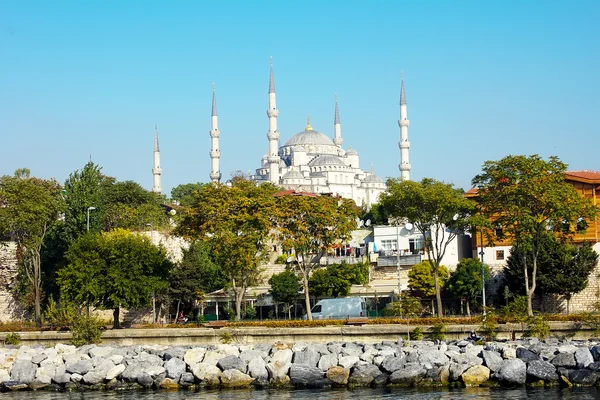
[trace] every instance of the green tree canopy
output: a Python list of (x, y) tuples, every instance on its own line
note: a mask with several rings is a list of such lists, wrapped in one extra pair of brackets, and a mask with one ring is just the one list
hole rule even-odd
[(193, 196), (194, 192), (199, 190), (207, 184), (198, 182), (199, 183), (191, 183), (181, 184), (173, 188), (171, 192), (171, 198), (176, 201), (182, 206), (190, 206), (193, 201)]
[(297, 298), (302, 287), (296, 274), (292, 270), (286, 269), (285, 271), (272, 275), (268, 282), (271, 287), (269, 291), (271, 294), (275, 302), (280, 302), (286, 304), (289, 318), (291, 319), (291, 305)]
[(58, 280), (61, 290), (68, 298), (81, 305), (114, 310), (114, 327), (119, 328), (120, 307), (135, 308), (149, 304), (152, 293), (166, 286), (171, 264), (167, 259), (164, 249), (154, 246), (147, 237), (121, 229), (110, 232), (99, 234), (92, 233), (82, 236), (71, 245), (67, 254), (69, 264), (58, 272)]
[(349, 295), (350, 291), (352, 285), (358, 285), (368, 283), (368, 264), (348, 264), (343, 262), (339, 264), (331, 264), (324, 268), (320, 268), (315, 270), (309, 279), (309, 288), (312, 294), (317, 297), (341, 297)]
[(319, 267), (321, 258), (335, 244), (348, 239), (352, 230), (356, 227), (355, 219), (359, 210), (352, 200), (321, 195), (283, 195), (277, 197), (277, 213), (273, 215), (277, 222), (277, 237), (286, 251), (293, 251), (296, 255), (298, 262), (294, 264), (301, 278), (305, 295), (305, 303), (308, 319), (312, 321), (312, 314), (310, 308), (309, 277), (314, 268)]
[[(537, 286), (538, 262), (543, 238), (551, 228), (557, 236), (568, 237), (574, 233), (574, 229), (564, 229), (565, 226), (576, 227), (579, 218), (593, 218), (597, 213), (596, 207), (589, 200), (578, 194), (575, 188), (565, 180), (565, 172), (568, 166), (555, 157), (550, 157), (547, 161), (536, 155), (529, 156), (511, 155), (497, 161), (485, 161), (481, 174), (474, 177), (472, 183), (478, 188), (480, 208), (483, 215), (501, 227), (506, 238), (512, 241), (517, 248), (522, 247), (531, 251), (531, 269), (527, 257), (520, 258), (524, 279), (524, 286), (528, 300), (528, 315), (533, 316), (532, 299)], [(489, 234), (488, 239), (493, 242), (493, 237)]]
[(37, 324), (41, 325), (41, 291), (43, 276), (41, 261), (41, 252), (45, 238), (53, 225), (57, 223), (60, 214), (64, 208), (64, 203), (60, 193), (61, 187), (56, 181), (33, 178), (2, 176), (0, 180), (0, 237), (7, 237), (16, 242), (19, 262), (25, 273), (33, 291), (35, 320)]
[[(589, 277), (598, 262), (598, 255), (593, 249), (590, 243), (586, 242), (579, 246), (574, 245), (559, 239), (549, 232), (539, 242), (537, 281), (537, 290), (544, 294), (554, 294), (564, 296), (567, 300), (567, 306), (572, 295), (587, 288)], [(526, 293), (523, 286), (524, 275), (522, 259), (527, 259), (528, 275), (532, 275), (532, 258), (531, 245), (512, 246), (510, 255), (507, 259), (507, 267), (503, 270), (506, 284), (512, 293), (522, 295)]]
[(442, 317), (441, 288), (439, 281), (439, 270), (448, 246), (458, 235), (467, 232), (473, 223), (472, 217), (475, 212), (475, 203), (464, 197), (462, 189), (455, 188), (453, 185), (425, 177), (421, 182), (396, 179), (388, 180), (388, 190), (381, 195), (380, 203), (389, 220), (396, 219), (396, 223), (403, 221), (411, 222), (425, 237), (424, 249), (433, 271), (438, 316)]
[(190, 206), (185, 208), (176, 231), (179, 235), (190, 239), (204, 241), (210, 245), (216, 262), (220, 265), (227, 277), (235, 294), (236, 318), (241, 319), (241, 306), (246, 289), (258, 277), (260, 263), (266, 259), (270, 246), (269, 241), (272, 235), (274, 208), (274, 194), (278, 189), (269, 184), (258, 185), (252, 181), (240, 179), (230, 186), (215, 184), (205, 185), (199, 190), (193, 192)]
[[(433, 296), (436, 295), (436, 286), (434, 280), (434, 272), (432, 264), (427, 260), (412, 266), (408, 273), (409, 281), (409, 289), (416, 294), (425, 297)], [(449, 273), (446, 267), (441, 264), (438, 269), (439, 283), (439, 288), (444, 288), (449, 277)]]
[[(467, 300), (467, 311), (470, 316), (470, 305), (476, 303), (478, 297), (480, 297), (482, 293), (482, 281), (481, 277), (482, 273), (482, 267), (481, 262), (477, 259), (467, 258), (461, 260), (458, 264), (456, 270), (451, 273), (447, 285), (448, 288), (453, 295)], [(486, 282), (489, 281), (490, 276), (489, 267), (484, 266), (484, 277)]]

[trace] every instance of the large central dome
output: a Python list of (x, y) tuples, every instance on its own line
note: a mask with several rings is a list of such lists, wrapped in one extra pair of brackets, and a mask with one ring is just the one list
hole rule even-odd
[(285, 146), (306, 145), (328, 145), (335, 146), (332, 140), (326, 135), (311, 128), (298, 133), (292, 136), (285, 144)]

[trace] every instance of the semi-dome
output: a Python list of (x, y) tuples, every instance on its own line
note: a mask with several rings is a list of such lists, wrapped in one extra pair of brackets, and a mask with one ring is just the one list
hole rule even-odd
[(305, 178), (303, 174), (301, 172), (294, 170), (290, 170), (292, 171), (289, 171), (283, 175), (282, 179), (303, 179)]
[(367, 176), (361, 181), (364, 183), (384, 183), (383, 179), (373, 174)]
[(309, 166), (313, 167), (318, 166), (347, 166), (339, 157), (333, 155), (325, 154), (323, 155), (319, 155), (309, 162)]

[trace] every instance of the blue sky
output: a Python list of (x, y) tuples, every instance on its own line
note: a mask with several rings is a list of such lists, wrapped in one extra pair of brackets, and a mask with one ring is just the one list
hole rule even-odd
[(268, 147), (267, 120), (269, 57), (273, 56), (282, 143), (305, 127), (308, 112), (313, 128), (333, 137), (334, 95), (338, 94), (345, 149), (350, 145), (360, 153), (363, 170), (373, 165), (378, 176), (399, 177), (398, 108), (401, 71), (405, 74), (410, 129), (412, 180), (430, 176), (466, 188), (483, 163), (510, 154), (557, 155), (573, 169), (599, 169), (600, 1), (207, 1), (2, 1), (0, 8), (0, 175), (13, 173), (16, 168), (29, 167), (36, 176), (53, 177), (63, 182), (73, 170), (81, 168), (91, 157), (106, 173), (122, 180), (135, 180), (150, 190), (154, 125), (159, 124), (164, 192), (181, 183), (209, 181), (211, 84), (216, 83), (221, 135), (221, 169), (225, 179), (235, 170), (254, 170)]

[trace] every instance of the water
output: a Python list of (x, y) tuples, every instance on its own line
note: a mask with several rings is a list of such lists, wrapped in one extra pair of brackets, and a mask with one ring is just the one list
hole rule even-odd
[(484, 388), (446, 389), (440, 388), (428, 389), (383, 388), (349, 390), (345, 389), (311, 390), (284, 390), (280, 389), (260, 390), (255, 389), (243, 390), (202, 390), (198, 392), (180, 391), (175, 392), (157, 391), (127, 391), (123, 392), (109, 391), (63, 392), (48, 392), (44, 391), (30, 392), (12, 392), (0, 394), (3, 400), (136, 400), (142, 398), (146, 400), (278, 400), (357, 400), (386, 399), (431, 400), (448, 400), (452, 399), (477, 400), (519, 400), (523, 399), (538, 400), (594, 400), (600, 398), (600, 390), (596, 388), (548, 389), (518, 389)]

